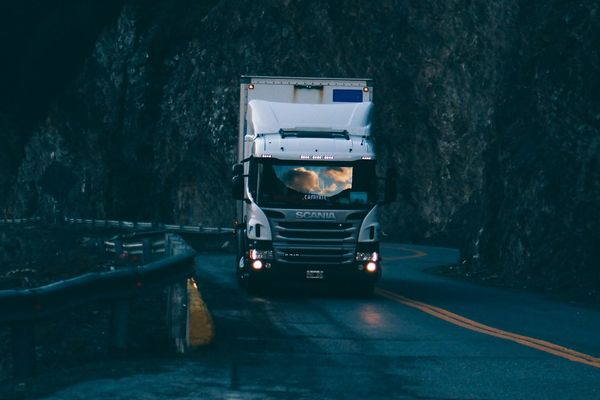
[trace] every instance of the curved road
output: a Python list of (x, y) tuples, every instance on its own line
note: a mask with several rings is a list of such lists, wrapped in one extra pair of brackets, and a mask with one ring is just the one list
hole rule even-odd
[(427, 273), (430, 267), (457, 262), (458, 253), (452, 249), (386, 244), (382, 249), (384, 260), (384, 275), (373, 299), (356, 298), (319, 287), (283, 287), (268, 296), (249, 297), (235, 285), (231, 255), (199, 255), (197, 283), (212, 314), (216, 328), (214, 344), (182, 358), (168, 360), (142, 374), (134, 374), (117, 379), (88, 381), (61, 390), (47, 399), (206, 399), (540, 399), (600, 399), (600, 311), (559, 302), (534, 294), (484, 287)]

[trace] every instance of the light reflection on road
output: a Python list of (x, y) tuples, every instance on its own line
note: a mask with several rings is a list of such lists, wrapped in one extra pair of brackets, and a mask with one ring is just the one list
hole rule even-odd
[(383, 317), (377, 308), (370, 304), (364, 304), (359, 310), (359, 314), (363, 322), (364, 322), (370, 326), (375, 327), (381, 327), (383, 324)]

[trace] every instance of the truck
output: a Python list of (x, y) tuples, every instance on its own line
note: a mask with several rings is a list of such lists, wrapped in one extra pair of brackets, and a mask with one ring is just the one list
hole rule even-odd
[(372, 79), (360, 79), (242, 76), (240, 82), (240, 100), (238, 160), (232, 168), (232, 197), (236, 199), (235, 238), (236, 248), (235, 269), (238, 282), (250, 292), (262, 291), (277, 280), (298, 281), (311, 280), (336, 282), (366, 295), (372, 294), (374, 287), (382, 272), (380, 249), (381, 230), (379, 216), (381, 205), (394, 200), (396, 188), (394, 170), (389, 169), (385, 179), (385, 199), (379, 200), (375, 149), (372, 134), (374, 85)]

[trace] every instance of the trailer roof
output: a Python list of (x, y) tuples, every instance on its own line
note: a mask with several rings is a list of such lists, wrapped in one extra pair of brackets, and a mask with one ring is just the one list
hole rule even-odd
[(372, 87), (374, 84), (374, 80), (370, 78), (341, 78), (319, 77), (300, 77), (278, 76), (271, 76), (249, 75), (242, 75), (240, 78), (240, 83), (250, 83), (252, 82), (257, 83), (256, 81), (270, 82), (275, 81), (290, 81), (288, 82), (307, 81), (325, 83), (329, 81), (336, 81), (361, 82), (367, 85)]

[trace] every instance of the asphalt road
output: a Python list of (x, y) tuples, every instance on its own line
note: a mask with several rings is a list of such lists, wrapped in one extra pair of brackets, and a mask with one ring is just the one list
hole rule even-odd
[(540, 295), (480, 286), (434, 275), (426, 271), (429, 267), (456, 262), (458, 253), (451, 249), (385, 244), (383, 248), (384, 274), (373, 299), (359, 298), (325, 288), (302, 285), (282, 287), (267, 296), (249, 296), (237, 287), (233, 273), (233, 261), (231, 255), (199, 255), (198, 260), (198, 284), (213, 317), (216, 329), (214, 343), (183, 358), (163, 360), (143, 373), (133, 373), (119, 378), (87, 381), (60, 390), (47, 399), (297, 399), (600, 399), (600, 327), (600, 311), (561, 302)]

